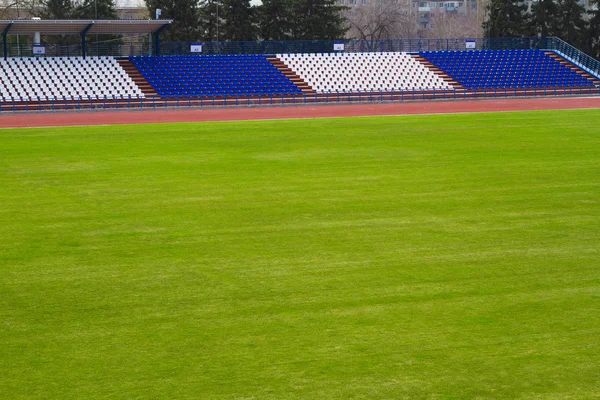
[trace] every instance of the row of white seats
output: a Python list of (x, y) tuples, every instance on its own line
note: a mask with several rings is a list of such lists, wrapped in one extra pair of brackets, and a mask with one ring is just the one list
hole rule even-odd
[(76, 58), (60, 57), (56, 58), (32, 58), (10, 59), (0, 62), (0, 97), (5, 101), (13, 99), (22, 101), (29, 100), (70, 100), (90, 98), (100, 99), (105, 98), (144, 98), (143, 93), (116, 60), (112, 57)]
[(364, 91), (424, 90), (442, 90), (451, 89), (450, 85), (410, 55), (405, 53), (322, 53), (320, 54), (280, 54), (276, 56), (318, 93)]

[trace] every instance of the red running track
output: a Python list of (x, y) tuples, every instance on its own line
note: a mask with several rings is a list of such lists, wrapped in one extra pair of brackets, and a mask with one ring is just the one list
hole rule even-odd
[(300, 118), (326, 118), (356, 116), (376, 116), (459, 113), (513, 111), (583, 109), (600, 108), (600, 97), (576, 98), (544, 98), (458, 101), (438, 101), (409, 103), (328, 105), (316, 105), (252, 108), (167, 109), (147, 110), (75, 112), (0, 114), (0, 128), (107, 125), (219, 121), (250, 120), (291, 119)]

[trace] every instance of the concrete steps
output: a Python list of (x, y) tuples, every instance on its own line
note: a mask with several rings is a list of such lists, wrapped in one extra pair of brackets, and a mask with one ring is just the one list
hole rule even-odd
[(127, 59), (118, 59), (117, 61), (132, 79), (146, 97), (158, 97), (158, 94), (155, 90), (133, 63)]
[(411, 55), (414, 59), (423, 65), (428, 69), (437, 75), (448, 84), (455, 89), (464, 89), (464, 87), (459, 83), (443, 71), (437, 67), (427, 59), (419, 55)]
[(581, 68), (553, 52), (545, 52), (546, 55), (574, 71), (579, 75), (587, 79), (592, 82), (595, 86), (600, 88), (600, 79), (597, 78), (583, 70)]
[(303, 93), (312, 94), (316, 93), (314, 89), (300, 77), (282, 61), (276, 57), (270, 57), (266, 59), (269, 61), (293, 83), (300, 89)]

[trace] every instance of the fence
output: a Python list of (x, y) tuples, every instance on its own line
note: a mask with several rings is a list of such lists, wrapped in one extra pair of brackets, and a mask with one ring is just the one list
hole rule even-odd
[[(202, 48), (202, 55), (221, 54), (267, 54), (290, 53), (333, 53), (335, 44), (343, 44), (344, 52), (408, 52), (466, 50), (466, 40), (472, 42), (473, 49), (482, 50), (535, 49), (559, 50), (568, 48), (568, 52), (573, 52), (573, 48), (566, 43), (554, 37), (532, 37), (528, 38), (470, 39), (397, 39), (367, 41), (363, 40), (341, 40), (281, 41), (217, 42), (204, 42)], [(95, 42), (90, 38), (87, 45), (87, 55), (92, 56), (130, 56), (151, 55), (155, 48), (148, 39), (132, 41), (127, 37), (117, 41), (101, 42)], [(67, 45), (46, 44), (46, 56), (76, 56), (81, 55), (81, 43)], [(190, 55), (190, 42), (160, 42), (160, 55)], [(7, 44), (9, 57), (29, 57), (33, 56), (31, 44)]]
[(188, 107), (273, 106), (298, 105), (321, 103), (337, 104), (342, 103), (376, 103), (453, 100), (509, 98), (521, 98), (539, 96), (600, 96), (600, 88), (585, 88), (545, 87), (547, 88), (517, 89), (490, 89), (468, 90), (463, 89), (419, 91), (389, 92), (335, 93), (292, 95), (284, 95), (265, 97), (206, 97), (202, 98), (194, 97), (186, 97), (171, 99), (155, 97), (148, 98), (104, 99), (79, 98), (74, 100), (26, 101), (11, 100), (0, 103), (0, 112), (18, 112), (99, 109), (151, 109), (173, 107)]

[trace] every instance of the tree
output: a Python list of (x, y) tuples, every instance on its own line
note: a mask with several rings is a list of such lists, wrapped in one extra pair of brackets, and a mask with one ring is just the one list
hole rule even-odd
[(262, 5), (257, 8), (257, 18), (259, 26), (259, 33), (261, 38), (265, 40), (285, 40), (289, 39), (291, 28), (290, 20), (292, 19), (289, 0), (263, 0)]
[(586, 23), (584, 19), (585, 8), (579, 4), (578, 0), (559, 0), (558, 3), (559, 16), (558, 21), (558, 31), (556, 36), (576, 47), (582, 48), (585, 44)]
[(154, 18), (156, 9), (162, 9), (161, 19), (172, 19), (173, 21), (169, 28), (161, 33), (161, 38), (166, 41), (183, 42), (192, 42), (200, 40), (204, 38), (205, 34), (202, 29), (203, 27), (198, 0), (145, 0), (151, 18)]
[(595, 10), (590, 12), (590, 17), (589, 24), (587, 29), (586, 36), (587, 40), (586, 51), (595, 58), (600, 60), (600, 0), (593, 0), (592, 5), (596, 6)]
[(290, 25), (291, 39), (300, 40), (332, 40), (344, 38), (345, 34), (348, 29), (342, 13), (346, 8), (337, 5), (335, 0), (290, 0), (291, 4), (290, 11)]
[(395, 0), (371, 0), (367, 4), (360, 7), (355, 7), (345, 12), (350, 26), (347, 35), (349, 38), (361, 40), (378, 40), (400, 38), (410, 38), (415, 36), (415, 27), (414, 18), (411, 14), (410, 4), (404, 2), (402, 3)]
[(557, 5), (555, 0), (540, 0), (532, 5), (531, 22), (530, 24), (531, 28), (531, 32), (533, 35), (545, 37), (559, 35), (559, 6)]
[(39, 16), (44, 19), (68, 19), (72, 18), (74, 9), (74, 5), (72, 0), (48, 0), (41, 3), (42, 7)]
[(40, 0), (0, 0), (0, 19), (15, 19), (28, 18), (32, 16), (36, 16), (36, 13), (39, 12), (40, 6)]
[(72, 17), (76, 19), (118, 19), (118, 17), (114, 0), (83, 0), (83, 2), (77, 5), (72, 12)]
[(521, 1), (509, 0), (492, 0), (489, 6), (488, 19), (484, 24), (484, 36), (488, 38), (515, 37), (525, 36), (528, 32), (528, 20), (527, 5)]
[[(223, 6), (221, 2), (216, 0), (205, 0), (200, 5), (197, 11), (199, 23), (199, 39), (206, 41), (215, 41), (219, 40), (217, 33), (217, 17), (219, 13), (217, 9), (222, 10)], [(222, 25), (222, 19), (219, 14), (220, 25)]]
[(256, 39), (256, 30), (254, 24), (254, 9), (250, 4), (250, 0), (224, 0), (223, 5), (223, 12), (222, 17), (224, 21), (223, 26), (223, 38), (220, 40), (239, 41), (252, 41)]

